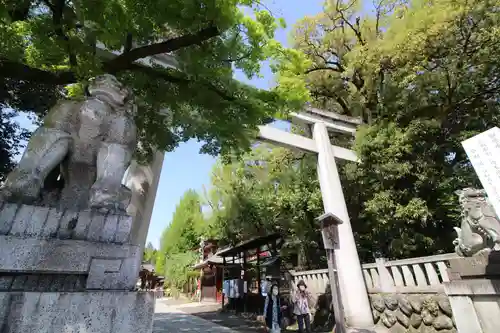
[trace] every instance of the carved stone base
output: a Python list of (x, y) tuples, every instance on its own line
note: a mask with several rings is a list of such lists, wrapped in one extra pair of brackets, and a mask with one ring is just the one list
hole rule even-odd
[(497, 333), (500, 326), (500, 280), (488, 279), (463, 279), (443, 283), (445, 291), (449, 298), (453, 313), (458, 333), (467, 333), (471, 332), (486, 333)]
[(100, 213), (85, 211), (76, 213), (69, 211), (62, 212), (51, 208), (5, 203), (0, 211), (0, 291), (69, 291), (92, 290), (133, 290), (137, 282), (141, 256), (140, 247), (127, 244), (130, 234), (132, 217), (124, 215), (104, 215)]
[(474, 279), (482, 279), (486, 278), (491, 279), (500, 279), (500, 251), (493, 251), (489, 252), (485, 252), (472, 257), (465, 257), (453, 259), (449, 261), (450, 268), (448, 269), (448, 273), (451, 280)]
[(0, 292), (0, 332), (5, 333), (93, 333), (150, 333), (152, 329), (155, 299), (152, 292), (91, 291), (67, 293), (52, 292)]
[(89, 333), (93, 332), (122, 333), (151, 333), (155, 299), (152, 293), (132, 292), (137, 282), (142, 254), (139, 247), (129, 244), (132, 217), (125, 215), (116, 215), (87, 211), (77, 212), (57, 210), (53, 208), (3, 203), (0, 210), (0, 333), (62, 333), (68, 332)]
[(492, 251), (483, 253), (470, 257), (466, 257), (451, 259), (449, 263), (450, 267), (448, 270), (450, 281), (443, 284), (450, 301), (458, 332), (459, 333), (477, 332), (482, 333), (496, 333), (500, 324), (500, 251)]

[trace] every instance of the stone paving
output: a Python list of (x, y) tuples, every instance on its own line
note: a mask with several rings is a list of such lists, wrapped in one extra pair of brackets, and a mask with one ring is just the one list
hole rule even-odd
[(184, 306), (180, 305), (168, 305), (164, 300), (158, 300), (156, 303), (156, 307), (153, 328), (153, 333), (177, 333), (181, 332), (226, 333), (238, 333), (238, 332), (203, 319), (186, 313), (181, 310)]

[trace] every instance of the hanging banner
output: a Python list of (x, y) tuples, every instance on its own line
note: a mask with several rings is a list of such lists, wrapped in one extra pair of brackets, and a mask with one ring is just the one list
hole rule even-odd
[[(264, 251), (260, 253), (259, 257), (262, 258), (266, 258), (271, 256), (271, 253), (268, 251)], [(247, 262), (252, 262), (257, 260), (257, 256), (256, 254), (247, 257)]]

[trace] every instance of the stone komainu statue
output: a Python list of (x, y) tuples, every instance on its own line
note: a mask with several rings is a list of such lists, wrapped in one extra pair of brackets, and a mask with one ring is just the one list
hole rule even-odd
[[(55, 206), (65, 209), (80, 210), (90, 208), (106, 211), (124, 211), (130, 200), (130, 191), (122, 185), (122, 178), (131, 161), (137, 142), (137, 136), (134, 115), (137, 108), (130, 90), (126, 89), (113, 75), (102, 75), (90, 81), (86, 90), (88, 95), (84, 101), (63, 100), (54, 106), (44, 119), (43, 125), (34, 132), (18, 165), (7, 177), (2, 189), (2, 199), (8, 201)], [(54, 192), (54, 181), (62, 178), (63, 184), (54, 197), (47, 194)]]
[(489, 202), (485, 191), (469, 188), (457, 191), (462, 211), (462, 219), (460, 228), (455, 227), (458, 237), (454, 242), (456, 253), (462, 256), (470, 257), (482, 253), (500, 249), (500, 221), (495, 212), (494, 208)]

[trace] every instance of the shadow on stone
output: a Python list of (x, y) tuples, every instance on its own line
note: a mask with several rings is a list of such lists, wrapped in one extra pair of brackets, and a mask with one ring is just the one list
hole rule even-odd
[[(488, 258), (487, 263), (485, 269), (485, 274), (487, 278), (498, 279), (500, 279), (500, 251), (493, 251), (488, 254)], [(495, 289), (500, 295), (500, 290), (498, 285), (496, 283), (495, 285)]]
[(323, 331), (330, 332), (334, 329), (335, 323), (334, 314), (331, 307), (332, 301), (331, 287), (330, 284), (326, 284), (325, 293), (319, 295), (317, 299), (315, 307), (315, 311), (312, 324), (314, 329), (317, 331)]

